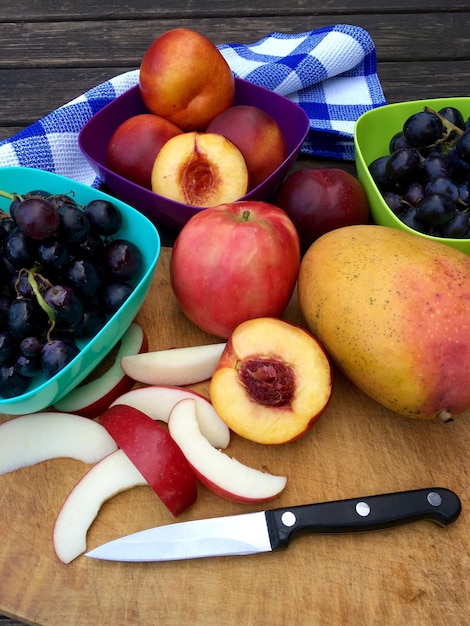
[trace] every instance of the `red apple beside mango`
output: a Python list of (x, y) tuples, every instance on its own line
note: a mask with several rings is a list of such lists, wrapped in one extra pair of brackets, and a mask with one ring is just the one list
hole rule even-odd
[(173, 291), (183, 311), (192, 322), (210, 334), (226, 339), (240, 323), (248, 319), (265, 316), (280, 316), (288, 304), (295, 286), (300, 265), (299, 239), (294, 225), (284, 211), (270, 204), (259, 201), (239, 201), (205, 209), (192, 217), (181, 230), (175, 242), (170, 263), (170, 275)]

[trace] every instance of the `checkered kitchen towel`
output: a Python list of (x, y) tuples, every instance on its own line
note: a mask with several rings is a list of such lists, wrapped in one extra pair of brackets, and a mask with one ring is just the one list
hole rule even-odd
[[(303, 153), (337, 159), (354, 160), (353, 130), (355, 122), (360, 115), (371, 108), (386, 104), (377, 74), (375, 47), (368, 33), (360, 27), (341, 24), (317, 30), (296, 34), (273, 33), (251, 45), (235, 44), (220, 44), (219, 48), (235, 75), (286, 96), (301, 106), (310, 118), (310, 131), (302, 149)], [(79, 149), (77, 138), (82, 127), (97, 111), (127, 90), (138, 84), (139, 72), (134, 69), (99, 85), (54, 111), (13, 137), (0, 142), (0, 166), (27, 166), (55, 172), (89, 185), (99, 186), (100, 182)]]

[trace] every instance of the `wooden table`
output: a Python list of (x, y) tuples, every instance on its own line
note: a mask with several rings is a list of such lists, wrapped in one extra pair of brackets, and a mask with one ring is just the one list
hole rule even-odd
[[(0, 611), (15, 619), (0, 618), (0, 624), (39, 624), (43, 626), (66, 626), (82, 623), (101, 625), (258, 624), (326, 625), (335, 624), (468, 624), (470, 619), (469, 486), (470, 414), (445, 427), (400, 419), (379, 407), (338, 376), (334, 399), (328, 411), (307, 437), (287, 447), (265, 448), (234, 438), (229, 452), (243, 461), (289, 474), (289, 487), (275, 505), (303, 503), (439, 484), (456, 490), (463, 502), (463, 515), (453, 527), (442, 530), (427, 522), (370, 536), (302, 538), (284, 554), (157, 565), (106, 564), (79, 559), (68, 567), (56, 563), (49, 540), (54, 511), (83, 471), (81, 464), (55, 460), (0, 480)], [(53, 0), (3, 0), (0, 10), (0, 138), (7, 137), (96, 84), (137, 66), (148, 45), (163, 31), (178, 26), (189, 26), (209, 36), (215, 43), (255, 41), (272, 31), (300, 32), (336, 23), (350, 23), (366, 28), (376, 44), (380, 77), (388, 102), (470, 94), (469, 1), (419, 0), (325, 0), (321, 3), (271, 0), (267, 7), (252, 0), (200, 0), (196, 3), (143, 0), (121, 4), (111, 0), (82, 0), (72, 3)], [(211, 340), (182, 319), (167, 283), (170, 249), (163, 252), (156, 282), (140, 318), (151, 335), (154, 350), (180, 342), (188, 345)], [(137, 528), (171, 521), (149, 492), (141, 488), (121, 495), (106, 505), (88, 536), (93, 545)], [(188, 519), (247, 510), (202, 491), (196, 506), (184, 516)], [(303, 158), (295, 167), (332, 166), (331, 162)], [(287, 317), (300, 318), (295, 298)], [(174, 234), (162, 232), (163, 243), (171, 244)], [(47, 486), (40, 499), (34, 488), (38, 483)], [(353, 172), (353, 163), (333, 163)]]

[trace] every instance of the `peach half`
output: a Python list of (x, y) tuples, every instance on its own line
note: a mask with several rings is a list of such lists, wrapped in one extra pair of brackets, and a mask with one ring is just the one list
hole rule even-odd
[(245, 438), (258, 443), (269, 444), (278, 444), (290, 442), (304, 435), (327, 407), (332, 394), (333, 378), (330, 362), (323, 348), (313, 336), (304, 328), (276, 318), (256, 318), (244, 322), (237, 327), (229, 339), (211, 380), (210, 387), (210, 397), (215, 410), (232, 431)]
[(247, 165), (241, 152), (231, 141), (220, 135), (213, 133), (188, 132), (173, 137), (162, 147), (155, 160), (151, 176), (152, 191), (172, 200), (193, 206), (208, 207), (237, 200), (247, 192), (249, 183)]

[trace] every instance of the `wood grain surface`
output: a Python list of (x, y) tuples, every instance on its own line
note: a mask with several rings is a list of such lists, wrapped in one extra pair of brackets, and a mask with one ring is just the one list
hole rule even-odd
[(206, 35), (217, 44), (231, 42), (254, 43), (272, 31), (291, 33), (304, 32), (337, 23), (348, 23), (366, 29), (376, 45), (379, 75), (387, 102), (466, 95), (469, 88), (468, 68), (470, 41), (468, 0), (459, 0), (449, 3), (444, 0), (430, 0), (424, 4), (419, 0), (360, 0), (327, 0), (320, 2), (273, 0), (268, 4), (251, 0), (242, 0), (235, 5), (231, 0), (201, 0), (194, 2), (139, 0), (119, 5), (113, 0), (87, 0), (77, 3), (49, 0), (38, 2), (30, 0), (2, 0), (0, 12), (0, 80), (5, 96), (1, 102), (0, 139), (8, 137), (90, 88), (125, 71), (137, 68), (146, 49), (158, 35), (174, 27), (190, 27)]
[[(227, 453), (252, 466), (288, 476), (287, 487), (271, 506), (290, 505), (440, 485), (455, 490), (462, 500), (463, 512), (455, 524), (445, 529), (427, 521), (377, 533), (354, 535), (300, 537), (284, 552), (242, 557), (227, 557), (165, 563), (130, 564), (97, 561), (81, 556), (67, 566), (56, 560), (51, 541), (52, 527), (61, 503), (88, 467), (71, 459), (56, 459), (0, 477), (0, 611), (28, 623), (46, 626), (75, 626), (79, 624), (112, 624), (116, 626), (251, 625), (328, 626), (332, 624), (373, 624), (431, 626), (468, 624), (470, 605), (469, 508), (470, 414), (463, 414), (449, 424), (414, 421), (393, 414), (366, 397), (335, 371), (335, 390), (329, 408), (306, 436), (293, 444), (263, 447), (233, 435)], [(217, 340), (194, 327), (181, 313), (170, 288), (168, 271), (171, 249), (163, 249), (150, 294), (137, 318), (150, 337), (150, 350), (209, 343)], [(134, 531), (175, 521), (148, 487), (140, 487), (117, 495), (103, 506), (88, 533), (88, 548)], [(263, 509), (222, 500), (201, 487), (196, 504), (178, 519), (187, 520)], [(286, 319), (303, 322), (295, 295), (286, 313)], [(207, 395), (207, 382), (194, 387)]]

